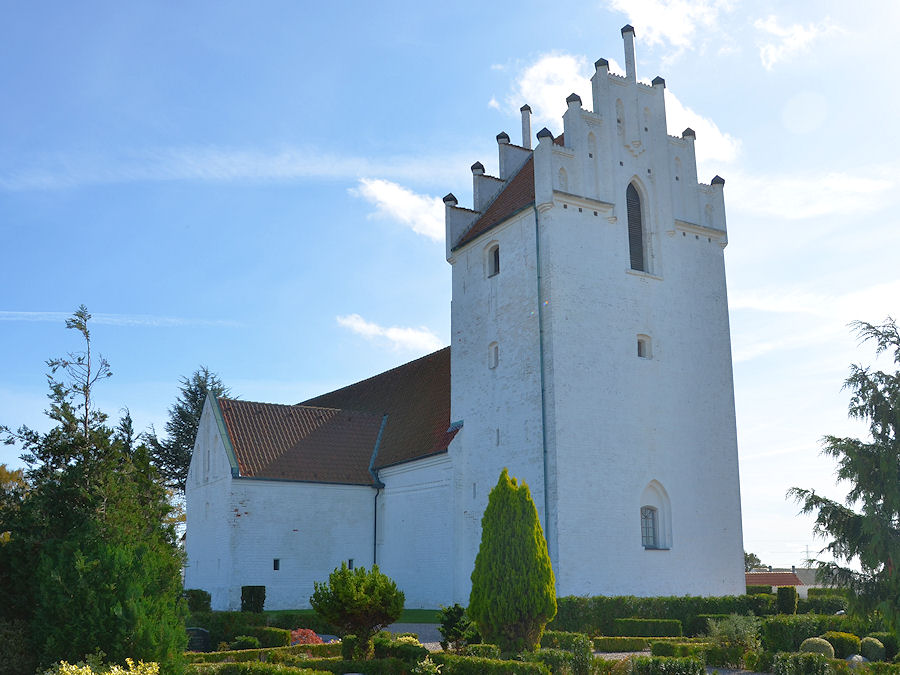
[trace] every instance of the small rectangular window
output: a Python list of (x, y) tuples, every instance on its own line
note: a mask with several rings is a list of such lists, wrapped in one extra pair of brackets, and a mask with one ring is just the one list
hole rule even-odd
[(354, 568), (354, 559), (350, 558), (352, 559), (348, 559), (348, 569), (353, 570)]
[(273, 570), (276, 571), (280, 570), (280, 559), (275, 558), (277, 559), (273, 559)]
[(488, 361), (488, 365), (491, 370), (497, 367), (499, 362), (499, 346), (496, 342), (489, 345)]

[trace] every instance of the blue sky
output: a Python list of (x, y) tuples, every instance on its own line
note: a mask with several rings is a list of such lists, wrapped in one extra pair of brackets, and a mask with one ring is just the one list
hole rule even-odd
[[(847, 329), (848, 321), (900, 315), (898, 183), (900, 147), (896, 117), (900, 96), (894, 82), (900, 5), (885, 3), (610, 0), (603, 2), (428, 3), (150, 2), (0, 2), (0, 201), (0, 423), (44, 427), (45, 359), (80, 347), (63, 320), (82, 302), (94, 313), (93, 342), (111, 363), (114, 375), (98, 392), (99, 404), (111, 414), (128, 405), (138, 427), (163, 426), (180, 378), (204, 363), (245, 399), (293, 403), (404, 362), (449, 343), (450, 269), (444, 258), (441, 196), (452, 190), (464, 205), (471, 204), (471, 164), (478, 159), (496, 174), (496, 133), (506, 131), (519, 142), (519, 106), (530, 103), (535, 131), (546, 125), (558, 133), (567, 94), (574, 90), (590, 102), (588, 79), (599, 56), (622, 65), (621, 25), (634, 24), (639, 78), (665, 77), (670, 134), (695, 128), (701, 181), (724, 176), (730, 244), (726, 251), (734, 354), (745, 546), (771, 565), (797, 564), (819, 545), (784, 493), (793, 484), (840, 497), (831, 462), (817, 455), (821, 435), (861, 434), (865, 429), (846, 419), (847, 393), (840, 390), (850, 362), (872, 360)], [(16, 448), (2, 448), (0, 461), (19, 466)]]

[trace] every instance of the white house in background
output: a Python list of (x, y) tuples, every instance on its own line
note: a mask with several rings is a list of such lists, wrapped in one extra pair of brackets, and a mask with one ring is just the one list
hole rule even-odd
[(667, 134), (663, 78), (648, 85), (636, 81), (633, 28), (623, 27), (626, 76), (611, 75), (605, 59), (597, 61), (590, 109), (574, 94), (568, 97), (562, 136), (541, 129), (532, 149), (529, 106), (522, 106), (523, 145), (498, 134), (499, 176), (487, 176), (481, 163), (473, 164), (474, 208), (462, 208), (452, 194), (446, 196), (446, 257), (452, 267), (451, 346), (371, 378), (293, 406), (211, 399), (206, 402), (187, 484), (187, 587), (210, 590), (217, 609), (238, 607), (241, 585), (266, 585), (268, 608), (306, 607), (314, 585), (343, 561), (368, 567), (374, 562), (406, 592), (407, 607), (432, 607), (457, 601), (466, 605), (487, 495), (504, 467), (530, 485), (546, 536), (560, 594), (715, 595), (744, 592), (743, 553), (731, 357), (724, 263), (726, 233), (722, 178), (698, 184), (692, 129), (675, 138)]

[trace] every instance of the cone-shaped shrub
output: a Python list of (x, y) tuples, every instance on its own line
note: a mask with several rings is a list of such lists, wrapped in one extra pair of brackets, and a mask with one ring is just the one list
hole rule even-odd
[(555, 581), (546, 542), (528, 486), (523, 481), (520, 486), (504, 469), (496, 486), (492, 489), (482, 521), (482, 539), (471, 578), (472, 586), (467, 613), (477, 625), (485, 642), (498, 644), (505, 653), (537, 649), (545, 624), (556, 615)]

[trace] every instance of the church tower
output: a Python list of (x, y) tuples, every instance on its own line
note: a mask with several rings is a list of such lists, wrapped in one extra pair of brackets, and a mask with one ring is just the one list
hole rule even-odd
[(503, 467), (529, 484), (546, 534), (560, 595), (719, 595), (743, 593), (742, 538), (731, 353), (724, 262), (727, 240), (722, 179), (716, 175), (708, 184), (698, 182), (692, 129), (677, 137), (667, 135), (664, 79), (656, 77), (649, 86), (636, 80), (633, 27), (623, 27), (626, 76), (611, 74), (606, 59), (596, 61), (590, 111), (575, 93), (568, 97), (562, 136), (542, 128), (532, 149), (529, 106), (522, 106), (523, 144), (515, 146), (505, 132), (498, 135), (499, 177), (486, 175), (482, 164), (473, 164), (473, 209), (462, 208), (452, 194), (445, 197), (447, 258), (452, 266), (451, 419), (460, 428), (449, 450), (452, 468), (454, 599), (466, 605), (486, 500)]

